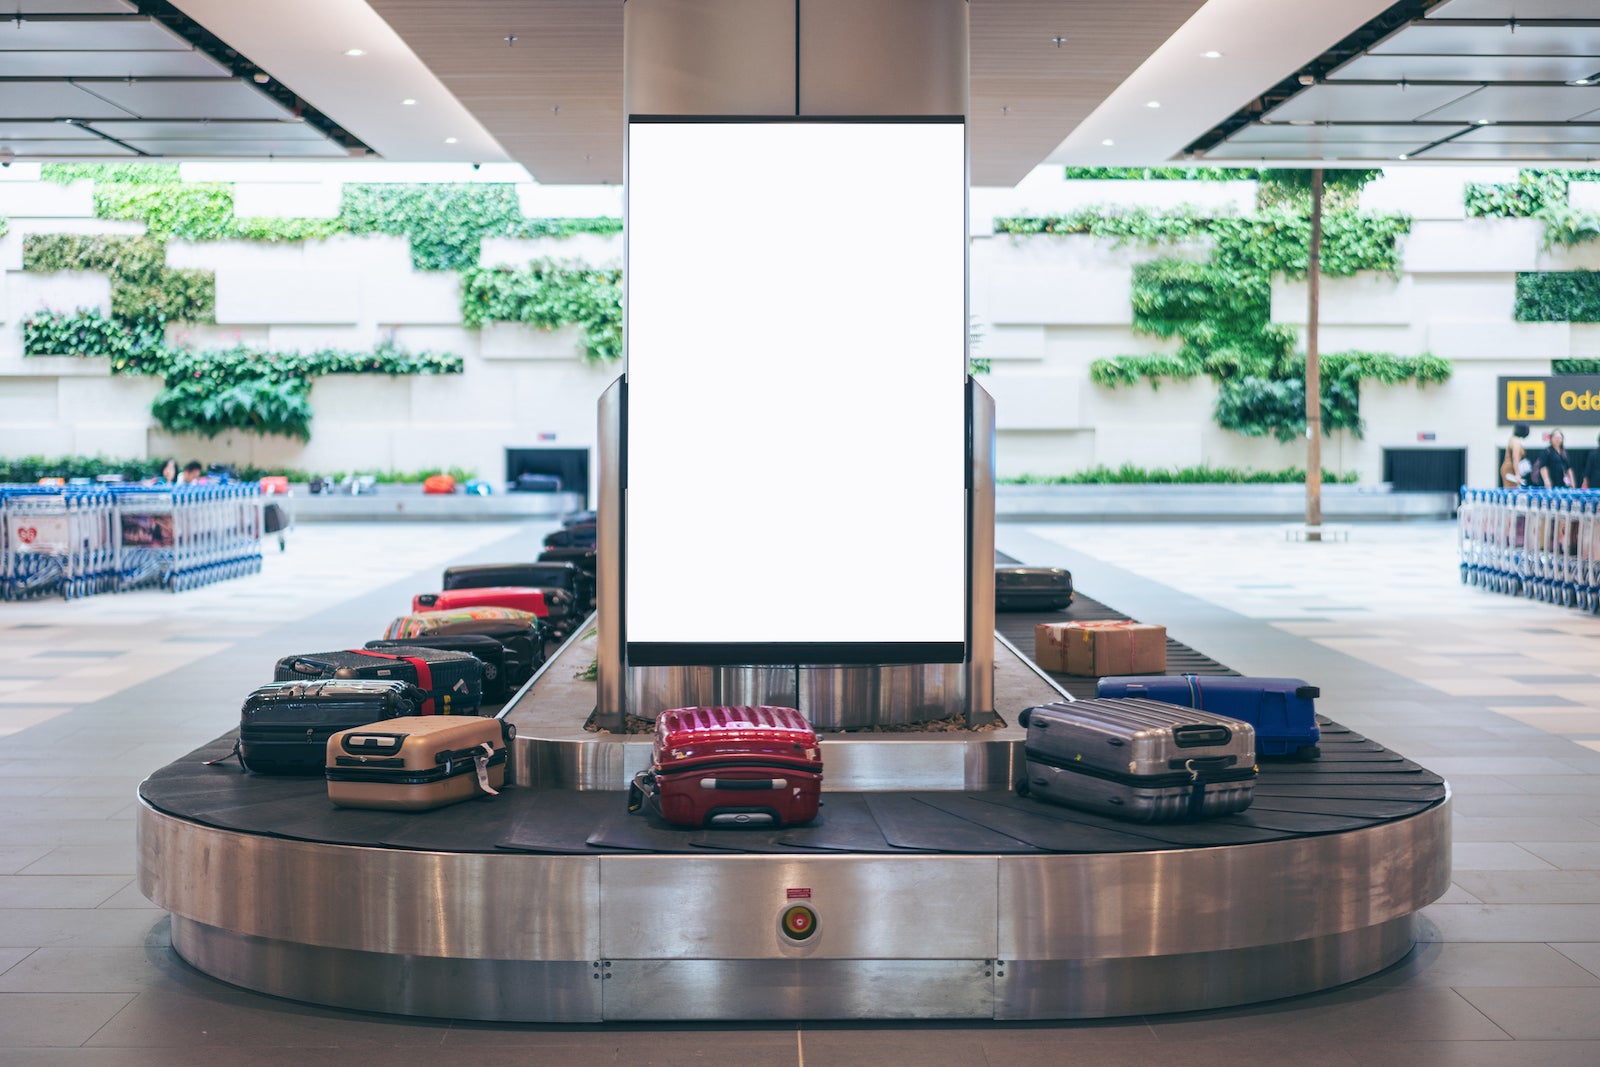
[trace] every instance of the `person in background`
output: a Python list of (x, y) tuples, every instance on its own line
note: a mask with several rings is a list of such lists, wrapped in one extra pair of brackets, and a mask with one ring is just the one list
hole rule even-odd
[(198, 460), (190, 460), (183, 468), (177, 479), (179, 483), (185, 484), (196, 483), (203, 480), (204, 468)]
[(1551, 430), (1547, 437), (1548, 445), (1539, 457), (1536, 466), (1543, 484), (1545, 488), (1573, 488), (1573, 478), (1571, 465), (1564, 447), (1564, 434), (1559, 430)]
[(1531, 463), (1527, 456), (1525, 442), (1530, 432), (1528, 424), (1515, 424), (1508, 443), (1501, 468), (1501, 488), (1517, 488), (1528, 484), (1527, 478), (1531, 470)]
[(1584, 467), (1580, 487), (1586, 489), (1600, 489), (1600, 446), (1590, 451)]
[(156, 484), (170, 484), (178, 481), (179, 469), (176, 458), (169, 458), (162, 465), (159, 473), (155, 480)]

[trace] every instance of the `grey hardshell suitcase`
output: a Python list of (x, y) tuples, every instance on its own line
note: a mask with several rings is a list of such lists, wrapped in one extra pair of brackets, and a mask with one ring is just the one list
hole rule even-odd
[(1137, 822), (1192, 820), (1236, 813), (1250, 806), (1257, 772), (1253, 726), (1243, 721), (1158, 701), (1106, 698), (1035, 706), (1018, 717), (1027, 732), (1024, 749), (1028, 777), (1017, 783), (1019, 794)]

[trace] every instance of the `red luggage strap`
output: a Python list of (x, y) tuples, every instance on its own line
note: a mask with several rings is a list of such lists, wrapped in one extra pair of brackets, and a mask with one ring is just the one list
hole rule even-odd
[(433, 682), (430, 669), (426, 661), (420, 658), (390, 654), (367, 649), (351, 649), (350, 652), (363, 655), (399, 661), (403, 660), (413, 665), (416, 673), (418, 686), (428, 695), (419, 710), (420, 715), (431, 715), (436, 713), (432, 692)]

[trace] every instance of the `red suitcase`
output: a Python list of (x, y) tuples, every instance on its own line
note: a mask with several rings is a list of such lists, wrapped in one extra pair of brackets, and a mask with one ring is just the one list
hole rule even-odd
[(821, 740), (798, 709), (769, 706), (681, 708), (661, 712), (656, 721), (652, 772), (654, 799), (664, 820), (677, 825), (695, 827), (755, 826), (786, 826), (806, 823), (817, 817), (822, 779)]
[(563, 591), (525, 587), (502, 586), (498, 587), (473, 588), (421, 594), (413, 598), (412, 612), (453, 610), (466, 607), (504, 607), (528, 612), (542, 618), (548, 618), (554, 605), (548, 601)]

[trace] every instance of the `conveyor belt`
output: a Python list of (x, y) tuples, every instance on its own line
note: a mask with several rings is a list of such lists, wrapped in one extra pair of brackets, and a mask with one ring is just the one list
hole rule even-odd
[(159, 811), (221, 829), (312, 841), (446, 852), (512, 851), (565, 854), (750, 852), (765, 853), (1086, 853), (1222, 846), (1350, 830), (1422, 812), (1446, 797), (1443, 778), (1361, 736), (1324, 719), (1321, 761), (1263, 761), (1254, 805), (1243, 813), (1195, 824), (1138, 825), (1053, 806), (1004, 792), (825, 793), (821, 817), (813, 825), (781, 830), (675, 829), (650, 816), (627, 813), (624, 793), (506, 789), (501, 795), (422, 813), (338, 809), (330, 803), (321, 779), (244, 774), (235, 763), (206, 765), (231, 750), (232, 737), (224, 737), (157, 772), (141, 785), (140, 795)]

